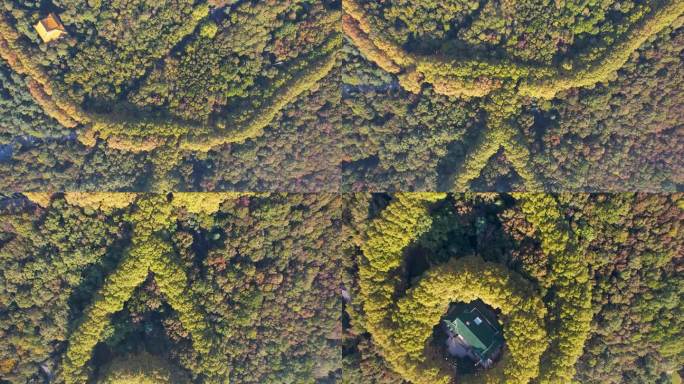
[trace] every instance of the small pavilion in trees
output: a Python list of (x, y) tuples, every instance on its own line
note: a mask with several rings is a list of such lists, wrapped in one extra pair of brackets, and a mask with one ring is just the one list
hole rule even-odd
[(503, 332), (496, 319), (496, 315), (479, 300), (472, 303), (454, 306), (443, 321), (449, 338), (447, 342), (451, 354), (452, 350), (461, 357), (468, 357), (474, 361), (476, 366), (480, 366), (488, 369), (498, 357), (504, 344)]
[(44, 18), (39, 21), (34, 27), (37, 32), (43, 41), (43, 42), (48, 43), (58, 39), (67, 33), (65, 28), (56, 14), (50, 13)]

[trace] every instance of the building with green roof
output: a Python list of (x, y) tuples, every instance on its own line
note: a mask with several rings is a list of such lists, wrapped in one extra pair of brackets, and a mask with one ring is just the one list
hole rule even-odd
[(485, 369), (492, 365), (494, 359), (498, 356), (504, 343), (503, 333), (494, 313), (485, 306), (480, 300), (469, 304), (456, 306), (450, 310), (444, 322), (444, 324), (452, 342), (460, 343), (460, 347), (464, 348), (468, 356), (475, 361), (476, 365), (482, 365)]

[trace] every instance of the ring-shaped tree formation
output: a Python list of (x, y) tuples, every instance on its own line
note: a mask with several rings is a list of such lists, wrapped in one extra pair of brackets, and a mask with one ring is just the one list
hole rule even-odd
[[(9, 11), (0, 15), (0, 57), (6, 61), (15, 72), (25, 76), (30, 93), (45, 112), (66, 127), (80, 128), (78, 138), (85, 146), (94, 146), (99, 138), (105, 140), (111, 148), (133, 152), (151, 151), (158, 148), (207, 152), (218, 146), (230, 143), (242, 143), (263, 134), (263, 130), (277, 117), (280, 111), (314, 86), (331, 72), (336, 63), (336, 54), (342, 44), (342, 35), (336, 30), (321, 38), (322, 42), (307, 54), (303, 54), (291, 61), (285, 69), (269, 79), (267, 86), (258, 93), (264, 98), (257, 103), (250, 101), (253, 106), (251, 110), (237, 110), (207, 122), (198, 122), (132, 108), (130, 104), (116, 105), (107, 113), (86, 108), (69, 95), (71, 89), (53, 79), (41, 62), (39, 52), (32, 41), (19, 31), (20, 27)], [(156, 32), (162, 34), (150, 43), (152, 52), (139, 59), (141, 68), (123, 67), (118, 58), (107, 58), (114, 67), (106, 69), (110, 73), (116, 73), (117, 89), (128, 80), (117, 78), (130, 75), (137, 79), (148, 79), (156, 61), (186, 45), (190, 40), (213, 39), (217, 30), (214, 19), (223, 17), (232, 20), (245, 16), (231, 14), (231, 6), (209, 6), (210, 2), (201, 1), (194, 5), (184, 5), (183, 14), (170, 31)], [(240, 23), (233, 21), (235, 28), (246, 29), (234, 32), (237, 37), (264, 34), (247, 30), (256, 22), (262, 24), (261, 28), (269, 28), (277, 16), (288, 9), (291, 3), (268, 0), (256, 5), (244, 4), (252, 12), (262, 11), (268, 15), (267, 20), (256, 18), (254, 22)], [(97, 72), (82, 64), (81, 73), (68, 74), (64, 77), (75, 84), (72, 88), (84, 89), (84, 81), (97, 81)], [(93, 53), (80, 51), (77, 56), (86, 63), (90, 61), (101, 62), (104, 58)], [(340, 15), (339, 11), (330, 10), (321, 22), (326, 25), (333, 25)], [(93, 12), (100, 6), (100, 2), (92, 2)], [(147, 20), (156, 11), (137, 19)], [(135, 47), (136, 51), (127, 54), (138, 55), (141, 47)], [(147, 86), (153, 91), (160, 85), (152, 84)], [(89, 20), (79, 20), (79, 28), (85, 23)], [(206, 85), (202, 92), (208, 92), (210, 85)], [(228, 39), (237, 39), (229, 35)]]
[(540, 358), (546, 347), (546, 333), (544, 329), (545, 305), (532, 284), (520, 275), (499, 264), (486, 262), (476, 255), (452, 260), (446, 264), (431, 269), (397, 303), (398, 308), (393, 317), (397, 325), (391, 347), (396, 354), (391, 355), (397, 360), (396, 366), (404, 368), (403, 376), (415, 383), (449, 383), (452, 379), (452, 368), (442, 360), (433, 358), (437, 354), (431, 351), (430, 339), (435, 325), (446, 312), (452, 302), (471, 302), (479, 299), (493, 308), (501, 311), (503, 322), (503, 335), (506, 341), (506, 350), (503, 358), (495, 368), (476, 376), (472, 375), (459, 376), (460, 382), (515, 383), (526, 383), (539, 374)]
[[(575, 373), (574, 365), (581, 354), (584, 342), (588, 336), (591, 317), (591, 294), (587, 262), (574, 234), (565, 221), (554, 197), (547, 195), (519, 195), (524, 214), (539, 233), (543, 250), (548, 256), (553, 277), (541, 287), (534, 287), (519, 275), (500, 266), (472, 256), (453, 260), (426, 273), (416, 286), (403, 293), (397, 290), (401, 282), (396, 273), (403, 263), (403, 250), (431, 227), (430, 204), (442, 198), (444, 194), (397, 194), (394, 199), (368, 227), (361, 249), (364, 257), (359, 262), (359, 285), (363, 315), (360, 320), (385, 360), (406, 379), (416, 383), (450, 382), (452, 378), (447, 369), (434, 362), (440, 359), (426, 344), (433, 328), (450, 303), (457, 300), (468, 302), (479, 298), (502, 311), (505, 319), (504, 332), (510, 355), (484, 376), (472, 376), (465, 380), (476, 382), (509, 382), (570, 383)], [(542, 304), (540, 292), (551, 292), (546, 309)]]
[(359, 0), (343, 0), (343, 30), (361, 54), (384, 70), (396, 76), (400, 85), (410, 93), (420, 93), (424, 84), (430, 84), (436, 93), (448, 96), (486, 98), (487, 127), (467, 154), (462, 164), (455, 174), (453, 189), (459, 191), (469, 189), (469, 183), (477, 178), (489, 159), (503, 147), (510, 162), (525, 182), (527, 190), (543, 190), (542, 182), (532, 169), (529, 150), (521, 138), (521, 134), (512, 121), (522, 108), (525, 98), (552, 99), (560, 92), (573, 88), (586, 87), (609, 80), (627, 61), (632, 53), (651, 38), (676, 21), (684, 12), (684, 2), (677, 0), (665, 0), (656, 4), (657, 8), (634, 22), (630, 17), (621, 28), (627, 30), (619, 39), (603, 52), (588, 60), (582, 57), (570, 58), (561, 66), (531, 64), (505, 58), (496, 60), (468, 56), (467, 52), (457, 57), (446, 57), (442, 55), (423, 55), (410, 52), (395, 41), (378, 25), (380, 21), (366, 12)]

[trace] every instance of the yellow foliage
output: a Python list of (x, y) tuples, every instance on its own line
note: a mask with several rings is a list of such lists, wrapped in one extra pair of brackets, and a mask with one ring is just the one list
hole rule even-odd
[(448, 96), (455, 96), (464, 98), (477, 97), (484, 97), (495, 89), (499, 87), (502, 83), (483, 78), (473, 81), (465, 80), (460, 78), (441, 75), (433, 75), (430, 80), (436, 93)]
[(539, 373), (540, 357), (546, 348), (546, 334), (544, 330), (545, 306), (532, 284), (520, 275), (499, 264), (487, 262), (478, 257), (470, 256), (452, 260), (447, 264), (432, 268), (399, 300), (393, 319), (396, 325), (390, 345), (384, 346), (389, 351), (384, 355), (393, 360), (396, 368), (407, 379), (416, 384), (449, 383), (452, 379), (451, 368), (434, 359), (425, 358), (434, 326), (447, 311), (451, 302), (470, 302), (479, 299), (502, 312), (504, 338), (507, 346), (503, 360), (497, 363), (497, 369), (489, 370), (477, 376), (458, 376), (459, 382), (512, 383), (526, 384)]
[[(210, 329), (204, 321), (205, 317), (193, 300), (185, 271), (177, 258), (173, 245), (160, 234), (174, 226), (176, 220), (172, 212), (172, 207), (162, 195), (151, 195), (138, 202), (136, 210), (129, 216), (134, 224), (134, 233), (131, 246), (114, 272), (106, 277), (104, 284), (95, 297), (95, 301), (85, 310), (83, 319), (69, 337), (69, 342), (63, 362), (63, 379), (66, 384), (86, 383), (89, 376), (87, 364), (91, 357), (93, 349), (102, 338), (110, 316), (122, 309), (137, 287), (144, 282), (150, 271), (154, 274), (157, 285), (166, 298), (169, 304), (178, 314), (183, 327), (191, 334), (193, 347), (202, 357), (202, 362), (211, 368), (218, 375), (225, 376), (228, 369), (221, 364), (222, 357), (213, 344)], [(206, 379), (206, 383), (223, 383), (222, 378), (212, 376)]]
[(138, 194), (136, 193), (114, 192), (68, 192), (64, 194), (65, 199), (69, 204), (91, 209), (106, 212), (116, 209), (124, 208), (130, 205), (136, 198)]
[(177, 208), (183, 208), (189, 212), (198, 214), (200, 213), (211, 214), (219, 210), (221, 203), (227, 200), (233, 200), (243, 196), (253, 196), (258, 194), (256, 193), (228, 192), (205, 192), (199, 193), (188, 192), (184, 193), (174, 193), (171, 204)]
[(563, 213), (554, 196), (546, 194), (526, 194), (514, 194), (521, 202), (521, 208), (527, 219), (540, 234), (542, 251), (549, 256), (550, 268), (553, 273), (552, 288), (556, 293), (553, 299), (552, 307), (558, 312), (552, 315), (558, 319), (557, 324), (548, 331), (551, 341), (549, 348), (543, 357), (539, 383), (570, 383), (575, 373), (575, 364), (583, 351), (583, 346), (589, 334), (592, 315), (591, 305), (592, 287), (589, 277), (588, 261), (583, 248), (579, 244), (574, 233), (566, 221)]
[(152, 151), (164, 142), (159, 140), (157, 138), (152, 136), (143, 138), (135, 137), (131, 137), (120, 135), (113, 135), (108, 137), (107, 142), (109, 148), (136, 153)]
[[(548, 316), (538, 288), (521, 276), (496, 263), (489, 263), (473, 256), (450, 260), (447, 264), (432, 268), (400, 298), (396, 298), (396, 287), (400, 282), (397, 273), (403, 262), (403, 250), (430, 227), (431, 221), (428, 203), (440, 195), (398, 194), (367, 228), (366, 239), (361, 246), (364, 258), (359, 263), (360, 298), (364, 313), (360, 320), (385, 360), (406, 379), (417, 384), (449, 383), (453, 380), (451, 367), (444, 366), (429, 342), (433, 327), (447, 310), (450, 302), (459, 301), (467, 302), (479, 299), (501, 310), (507, 347), (503, 360), (482, 375), (457, 377), (460, 383), (527, 383), (534, 379), (540, 383), (570, 383), (574, 374), (574, 367), (589, 333), (591, 318), (591, 287), (586, 259), (582, 249), (553, 196), (542, 194), (515, 194), (527, 219), (540, 233), (542, 251), (548, 256), (553, 275), (542, 288), (555, 292)], [(556, 319), (548, 329), (546, 325), (549, 319)]]
[(30, 93), (38, 105), (42, 108), (45, 113), (56, 120), (65, 127), (70, 128), (75, 128), (79, 123), (73, 119), (70, 115), (59, 107), (51, 97), (51, 96), (46, 93), (46, 87), (45, 87), (33, 79), (29, 79), (27, 86)]
[[(278, 112), (304, 92), (311, 88), (331, 71), (337, 61), (335, 53), (314, 62), (308, 70), (288, 83), (284, 88), (276, 92), (272, 100), (268, 101), (263, 109), (255, 112), (252, 118), (245, 125), (227, 130), (190, 124), (148, 121), (144, 119), (133, 121), (118, 121), (107, 116), (92, 115), (86, 116), (78, 106), (55, 94), (48, 77), (25, 53), (25, 50), (18, 41), (19, 35), (5, 16), (0, 16), (0, 56), (18, 73), (29, 75), (29, 90), (44, 111), (66, 127), (74, 127), (81, 123), (93, 123), (77, 139), (86, 146), (95, 146), (97, 137), (107, 140), (111, 148), (135, 152), (150, 151), (164, 144), (169, 145), (178, 142), (165, 140), (162, 137), (180, 138), (180, 148), (206, 152), (217, 146), (229, 143), (241, 143), (262, 134), (265, 127), (277, 116)], [(189, 21), (172, 36), (171, 40), (178, 41), (192, 32), (199, 23), (209, 15), (209, 8), (206, 3), (202, 3), (195, 8)], [(331, 37), (329, 44), (341, 45), (341, 35), (337, 33)]]
[(382, 69), (390, 73), (398, 73), (402, 70), (398, 65), (373, 43), (361, 29), (353, 18), (348, 15), (344, 15), (342, 20), (343, 22), (343, 29), (346, 34), (354, 43), (361, 52), (370, 60), (376, 63)]
[[(312, 64), (275, 93), (271, 100), (264, 103), (264, 107), (260, 111), (255, 111), (254, 115), (244, 126), (235, 128), (227, 132), (223, 130), (216, 130), (210, 134), (182, 137), (179, 148), (206, 152), (218, 146), (230, 143), (242, 143), (252, 138), (262, 135), (265, 128), (275, 119), (279, 112), (289, 104), (295, 101), (299, 96), (313, 87), (322, 79), (329, 74), (337, 63), (337, 53), (332, 53)], [(341, 43), (341, 36), (337, 36), (331, 40), (332, 45)]]
[(96, 143), (95, 137), (99, 137), (107, 141), (110, 148), (133, 152), (151, 151), (160, 147), (177, 145), (182, 150), (208, 152), (216, 147), (230, 143), (241, 143), (262, 135), (264, 130), (277, 116), (280, 111), (302, 94), (312, 88), (322, 79), (329, 74), (337, 63), (336, 47), (341, 45), (342, 39), (341, 34), (334, 34), (325, 45), (333, 52), (308, 64), (305, 69), (297, 73), (279, 89), (275, 91), (271, 99), (264, 102), (262, 109), (254, 111), (251, 118), (241, 125), (227, 128), (223, 128), (176, 121), (140, 118), (134, 119), (123, 119), (117, 116), (91, 114), (90, 119), (94, 122), (78, 139), (85, 145), (93, 147)]
[(95, 146), (97, 142), (98, 134), (97, 130), (93, 129), (92, 125), (86, 129), (81, 132), (77, 135), (77, 140), (87, 147), (91, 147)]
[(365, 38), (360, 40), (364, 43), (359, 49), (365, 54), (364, 48), (368, 48), (374, 50), (378, 50), (375, 52), (383, 52), (380, 59), (392, 61), (402, 69), (406, 69), (415, 65), (415, 58), (404, 51), (401, 47), (394, 43), (380, 32), (372, 29), (373, 22), (369, 20), (363, 11), (362, 7), (354, 0), (344, 0), (342, 3), (343, 9), (348, 16), (347, 23), (355, 21), (356, 25), (355, 29), (350, 30), (358, 29)]
[(598, 61), (564, 74), (558, 74), (552, 77), (535, 81), (529, 80), (524, 82), (519, 86), (519, 90), (522, 95), (546, 99), (552, 99), (558, 92), (572, 88), (591, 86), (596, 83), (608, 81), (629, 59), (630, 55), (649, 39), (676, 21), (684, 12), (684, 2), (680, 0), (669, 0), (630, 31), (624, 39), (616, 44)]
[(51, 199), (52, 193), (34, 192), (24, 192), (23, 194), (30, 200), (40, 206), (44, 208), (48, 207)]
[(497, 368), (489, 371), (482, 377), (459, 377), (460, 380), (500, 383), (526, 383), (538, 374), (541, 355), (545, 349), (544, 321), (546, 310), (541, 299), (531, 283), (499, 264), (487, 263), (476, 257), (462, 258), (431, 270), (397, 302), (394, 297), (397, 280), (393, 274), (402, 265), (404, 249), (431, 226), (429, 204), (443, 198), (445, 194), (431, 193), (396, 194), (394, 199), (367, 228), (366, 238), (361, 247), (365, 259), (359, 264), (360, 294), (364, 312), (363, 325), (371, 333), (373, 342), (392, 367), (406, 379), (414, 383), (448, 383), (452, 381), (451, 368), (443, 365), (427, 342), (433, 329), (452, 301), (472, 301), (478, 298), (501, 310), (505, 317), (504, 334), (509, 346), (506, 357)]
[(88, 121), (83, 114), (80, 108), (69, 101), (51, 86), (51, 80), (42, 68), (26, 53), (30, 51), (19, 41), (21, 36), (11, 25), (9, 13), (1, 13), (0, 18), (0, 58), (4, 59), (15, 72), (29, 76), (28, 85), (29, 91), (36, 101), (45, 111), (49, 115), (66, 127), (71, 128), (75, 127), (80, 123), (84, 123)]
[(18, 362), (14, 359), (3, 359), (5, 360), (0, 360), (0, 374), (7, 374), (11, 372), (14, 368)]
[(502, 146), (505, 150), (507, 159), (524, 181), (526, 190), (531, 191), (543, 190), (543, 185), (533, 171), (530, 161), (530, 152), (519, 132), (511, 125), (509, 116), (516, 113), (520, 105), (517, 97), (507, 92), (498, 92), (493, 94), (486, 108), (487, 112), (487, 128), (466, 156), (460, 170), (457, 173), (454, 183), (454, 191), (468, 191), (470, 182), (478, 177), (490, 158), (496, 154)]
[[(571, 88), (590, 86), (597, 83), (609, 80), (617, 70), (625, 64), (631, 54), (650, 38), (675, 22), (684, 12), (684, 2), (677, 0), (668, 0), (657, 10), (631, 30), (624, 39), (613, 46), (600, 60), (584, 65), (568, 63), (567, 67), (572, 70), (560, 70), (554, 66), (543, 67), (533, 66), (503, 60), (497, 61), (482, 61), (467, 59), (452, 59), (447, 61), (436, 55), (418, 57), (402, 50), (392, 39), (374, 28), (375, 23), (356, 0), (343, 0), (343, 8), (349, 19), (344, 21), (344, 30), (362, 54), (388, 72), (396, 74), (417, 71), (422, 82), (434, 84), (435, 92), (449, 96), (482, 97), (498, 87), (494, 79), (524, 80), (517, 88), (521, 95), (547, 99), (551, 99), (560, 91)], [(407, 91), (417, 93), (421, 89), (412, 82), (405, 82)], [(413, 75), (413, 80), (419, 78)]]
[(171, 365), (166, 361), (159, 357), (146, 352), (142, 352), (116, 359), (111, 362), (101, 370), (97, 383), (102, 384), (186, 384), (191, 382), (190, 378), (185, 373)]

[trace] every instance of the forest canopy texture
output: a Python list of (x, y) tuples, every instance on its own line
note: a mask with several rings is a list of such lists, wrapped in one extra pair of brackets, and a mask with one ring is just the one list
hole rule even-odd
[(636, 1), (387, 1), (345, 0), (343, 23), (347, 44), (344, 49), (342, 79), (345, 120), (357, 137), (351, 158), (342, 165), (345, 187), (364, 192), (370, 186), (380, 190), (406, 191), (405, 184), (422, 191), (601, 190), (674, 190), (681, 186), (682, 133), (681, 29), (684, 6), (681, 1), (640, 2)]
[[(684, 209), (682, 195), (616, 194), (611, 195), (469, 194), (402, 193), (396, 194), (359, 194), (346, 196), (345, 233), (349, 240), (344, 278), (345, 293), (344, 383), (571, 383), (677, 383), (684, 358), (682, 347), (682, 260)], [(454, 304), (469, 304), (477, 300), (492, 308), (503, 328), (505, 343), (501, 355), (489, 369), (467, 366), (451, 357), (446, 348), (447, 337), (439, 331), (440, 321)]]
[(684, 369), (684, 0), (0, 0), (0, 384), (682, 384)]
[[(24, 1), (4, 0), (0, 22), (0, 162), (3, 190), (52, 189), (111, 190), (243, 190), (336, 191), (339, 181), (337, 166), (340, 152), (327, 151), (340, 143), (336, 107), (339, 103), (337, 52), (342, 44), (339, 3), (327, 1), (296, 0), (234, 1)], [(32, 26), (49, 12), (59, 16), (67, 35), (47, 44), (42, 41)]]
[[(527, 0), (488, 1), (244, 0), (85, 1), (67, 0), (3, 0), (0, 18), (0, 174), (1, 190), (211, 191), (220, 190), (310, 192), (362, 191), (677, 191), (684, 183), (682, 26), (684, 6), (681, 0), (635, 1), (631, 0), (569, 1)], [(64, 26), (64, 35), (49, 43), (42, 41), (33, 26), (46, 15), (55, 14)]]
[(176, 383), (331, 383), (341, 375), (340, 341), (341, 337), (338, 265), (342, 257), (337, 239), (342, 209), (336, 195), (229, 194), (225, 193), (153, 195), (89, 193), (9, 195), (0, 200), (0, 301), (0, 382), (5, 383)]
[[(0, 198), (0, 337), (0, 382), (5, 383), (319, 383), (551, 383), (677, 383), (684, 362), (682, 313), (684, 196), (680, 194), (493, 194), (400, 193), (388, 194), (170, 193), (14, 193)], [(486, 368), (452, 356), (441, 324), (452, 308), (480, 302), (502, 328), (502, 347)]]

